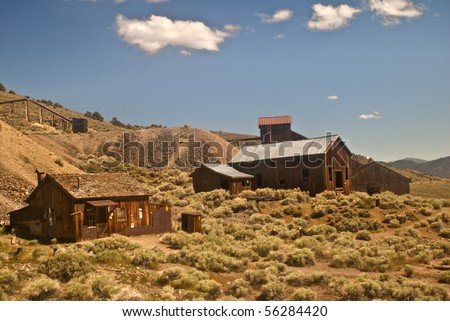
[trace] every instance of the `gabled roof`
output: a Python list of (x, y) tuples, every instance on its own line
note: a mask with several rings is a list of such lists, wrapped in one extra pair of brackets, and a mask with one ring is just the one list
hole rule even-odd
[[(138, 196), (146, 196), (151, 195), (150, 191), (144, 187), (136, 180), (128, 174), (120, 173), (105, 173), (101, 174), (47, 174), (42, 182), (31, 194), (27, 199), (27, 203), (39, 188), (48, 180), (52, 180), (74, 199), (104, 199), (125, 197)], [(78, 188), (78, 178), (80, 181), (80, 188)]]
[(244, 173), (241, 172), (228, 165), (224, 164), (203, 164), (204, 167), (210, 170), (223, 176), (225, 176), (234, 179), (239, 179), (241, 178), (246, 179), (250, 179), (254, 178), (254, 176)]
[(397, 176), (401, 179), (406, 181), (411, 182), (411, 179), (387, 167), (377, 162), (373, 161), (372, 161), (357, 168), (352, 171), (352, 174), (353, 178), (357, 177), (359, 173), (364, 172), (362, 171), (368, 170), (372, 167), (378, 167), (391, 173)]
[(274, 125), (287, 124), (291, 124), (292, 122), (292, 117), (290, 116), (278, 116), (274, 117), (260, 117), (258, 120), (258, 124), (259, 126), (268, 125)]
[(271, 160), (283, 158), (291, 158), (297, 156), (316, 155), (325, 154), (330, 147), (338, 140), (342, 141), (338, 135), (334, 135), (332, 136), (328, 136), (295, 141), (289, 141), (277, 143), (247, 146), (243, 147), (238, 154), (235, 155), (231, 161), (231, 163), (253, 162), (263, 160)]

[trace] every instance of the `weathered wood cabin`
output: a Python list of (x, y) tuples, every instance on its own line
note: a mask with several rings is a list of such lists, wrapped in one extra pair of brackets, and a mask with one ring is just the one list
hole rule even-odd
[(352, 169), (352, 190), (357, 191), (366, 192), (370, 194), (380, 193), (386, 191), (390, 191), (398, 195), (410, 193), (410, 179), (374, 161), (364, 164), (352, 159), (351, 161)]
[(277, 116), (275, 117), (260, 117), (258, 120), (258, 124), (260, 131), (260, 135), (262, 144), (267, 144), (288, 141), (293, 141), (307, 139), (306, 137), (295, 132), (291, 130), (292, 116)]
[(232, 167), (224, 164), (203, 164), (190, 175), (192, 177), (195, 193), (211, 191), (217, 189), (221, 189), (228, 190), (233, 195), (239, 194), (245, 190), (250, 190), (252, 186), (252, 181), (254, 178), (252, 175), (240, 172)]
[(54, 175), (37, 172), (38, 178), (38, 185), (26, 200), (29, 205), (22, 209), (10, 213), (11, 226), (23, 234), (50, 239), (55, 238), (66, 241), (76, 241), (100, 238), (116, 233), (128, 236), (167, 232), (171, 232), (171, 209), (170, 205), (153, 204), (149, 202), (149, 191), (142, 187), (137, 181), (127, 174), (86, 174), (82, 175), (62, 174)]
[(255, 188), (261, 188), (268, 187), (278, 189), (285, 189), (298, 188), (309, 192), (311, 196), (326, 190), (339, 192), (350, 193), (352, 176), (350, 164), (351, 152), (338, 135), (329, 136), (296, 141), (287, 141), (279, 143), (243, 147), (229, 164), (238, 171), (255, 176)]

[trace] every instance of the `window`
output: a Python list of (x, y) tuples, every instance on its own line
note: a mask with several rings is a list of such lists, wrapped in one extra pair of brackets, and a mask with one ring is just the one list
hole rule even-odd
[(143, 219), (143, 209), (141, 208), (140, 207), (138, 211), (139, 213), (139, 219)]
[(117, 208), (116, 210), (117, 220), (118, 222), (125, 221), (127, 220), (126, 211), (124, 208)]
[(246, 181), (242, 181), (242, 186), (250, 186), (250, 180), (244, 180)]
[(345, 167), (345, 180), (349, 180), (349, 171), (348, 167)]
[(89, 227), (94, 227), (96, 226), (95, 213), (92, 209), (88, 209), (86, 212), (86, 225)]
[(309, 169), (303, 169), (302, 172), (303, 182), (309, 182)]
[(333, 181), (332, 169), (331, 165), (329, 168), (328, 166), (328, 177), (329, 181)]
[(48, 206), (45, 210), (44, 215), (44, 220), (45, 218), (48, 222), (49, 227), (53, 227), (56, 223), (56, 215), (55, 210), (49, 207)]

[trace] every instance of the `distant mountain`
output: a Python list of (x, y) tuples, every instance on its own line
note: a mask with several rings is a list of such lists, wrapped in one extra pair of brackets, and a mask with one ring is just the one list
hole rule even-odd
[(414, 170), (428, 174), (443, 177), (450, 178), (450, 156), (445, 157), (430, 161), (426, 161), (421, 159), (407, 158), (388, 163), (391, 165), (401, 169), (409, 169)]

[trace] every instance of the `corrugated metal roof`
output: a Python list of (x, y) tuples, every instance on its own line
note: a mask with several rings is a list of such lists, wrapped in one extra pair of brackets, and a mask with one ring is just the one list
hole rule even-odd
[(284, 158), (298, 156), (324, 154), (328, 147), (340, 137), (337, 134), (332, 136), (328, 136), (296, 141), (289, 141), (278, 143), (249, 146), (243, 147), (238, 154), (233, 157), (231, 163), (251, 162), (255, 161)]
[(272, 125), (287, 124), (291, 124), (292, 122), (292, 117), (290, 116), (278, 116), (274, 117), (260, 117), (258, 120), (258, 124), (259, 126), (266, 125)]
[(254, 176), (244, 173), (241, 172), (228, 165), (224, 164), (204, 164), (202, 165), (213, 171), (217, 173), (225, 176), (231, 178), (241, 178), (250, 179), (254, 178)]

